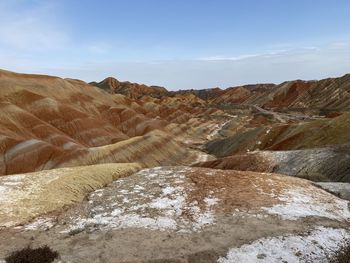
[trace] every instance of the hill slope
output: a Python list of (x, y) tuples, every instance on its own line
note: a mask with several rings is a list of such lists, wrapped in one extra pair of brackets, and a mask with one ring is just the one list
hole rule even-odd
[(144, 96), (160, 97), (165, 95), (169, 92), (163, 87), (155, 86), (148, 86), (143, 84), (133, 83), (126, 81), (122, 82), (112, 77), (108, 77), (100, 82), (91, 82), (90, 84), (98, 87), (104, 90), (113, 94), (121, 94), (133, 99), (138, 99)]
[[(197, 157), (191, 155), (187, 148), (182, 146), (177, 141), (176, 137), (187, 136), (198, 132), (206, 134), (203, 124), (207, 124), (210, 130), (216, 122), (200, 117), (220, 111), (214, 109), (200, 108), (184, 105), (186, 101), (181, 100), (173, 104), (167, 99), (164, 103), (160, 100), (152, 101), (131, 99), (119, 94), (111, 94), (81, 81), (48, 76), (21, 74), (5, 71), (0, 71), (0, 153), (2, 157), (0, 161), (0, 175), (35, 171), (66, 166), (112, 162), (142, 162), (145, 166), (166, 163), (185, 163), (179, 160), (180, 155), (187, 163)], [(127, 146), (128, 152), (120, 149)]]

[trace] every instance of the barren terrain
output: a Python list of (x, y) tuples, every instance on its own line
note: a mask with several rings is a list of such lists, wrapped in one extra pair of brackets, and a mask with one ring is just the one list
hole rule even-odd
[(161, 87), (119, 81), (113, 78), (88, 84), (82, 81), (41, 75), (28, 75), (0, 70), (0, 260), (17, 250), (30, 246), (34, 248), (46, 245), (60, 254), (57, 262), (313, 262), (328, 262), (330, 258), (350, 236), (349, 186), (350, 180), (350, 130), (349, 74), (339, 78), (316, 81), (293, 81), (280, 84), (261, 84), (221, 89), (171, 92)]

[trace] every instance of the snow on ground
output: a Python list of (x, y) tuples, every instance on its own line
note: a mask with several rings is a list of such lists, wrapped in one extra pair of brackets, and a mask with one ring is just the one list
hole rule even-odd
[(215, 159), (215, 157), (204, 152), (199, 151), (195, 151), (196, 156), (197, 154), (195, 161), (190, 164), (190, 165), (195, 164), (200, 162), (204, 162)]
[(184, 190), (184, 186), (188, 187), (191, 183), (184, 175), (189, 168), (183, 167), (158, 167), (150, 169), (145, 169), (132, 176), (116, 181), (106, 188), (93, 192), (89, 198), (90, 212), (88, 216), (75, 217), (66, 232), (82, 229), (96, 225), (103, 228), (146, 228), (154, 230), (170, 230), (182, 232), (200, 231), (205, 226), (215, 223), (215, 217), (212, 208), (219, 200), (214, 196), (207, 196), (204, 200), (205, 208), (200, 208), (197, 202), (189, 202), (188, 198), (188, 189)]
[(335, 220), (344, 221), (350, 221), (350, 212), (348, 206), (348, 201), (340, 199), (319, 189), (297, 188), (295, 189), (286, 189), (283, 194), (278, 197), (279, 200), (284, 202), (268, 208), (262, 208), (270, 214), (279, 215), (284, 219), (295, 220), (304, 217), (312, 216), (323, 217)]
[[(26, 230), (34, 230), (38, 229), (45, 230), (49, 229), (55, 225), (53, 218), (46, 218), (40, 217), (38, 218), (37, 218), (32, 222), (31, 223), (24, 226), (23, 228)], [(22, 228), (22, 226), (19, 226), (15, 228)]]
[(8, 191), (9, 193), (13, 188), (15, 186), (19, 186), (24, 183), (23, 182), (25, 177), (24, 175), (8, 175), (10, 176), (5, 176), (1, 177), (0, 182), (0, 201), (2, 202), (11, 201), (8, 195)]
[[(41, 186), (50, 182), (56, 179), (57, 175), (48, 171), (45, 175), (41, 176), (30, 176), (27, 174), (12, 175), (8, 175), (0, 177), (0, 201), (2, 212), (8, 213), (8, 215), (12, 215), (15, 211), (13, 204), (19, 200), (23, 200), (31, 198), (39, 191)], [(11, 221), (5, 224), (10, 226)]]
[(212, 132), (208, 135), (207, 136), (207, 140), (212, 140), (218, 135), (220, 131), (225, 125), (231, 121), (231, 119), (225, 122), (220, 124), (216, 124), (213, 128), (214, 128)]
[(8, 191), (8, 188), (3, 186), (0, 186), (0, 196), (5, 196), (7, 191)]
[(214, 124), (213, 131), (208, 135), (207, 136), (207, 140), (211, 140), (217, 135), (219, 131), (223, 126), (223, 125), (216, 124), (215, 126)]
[(238, 262), (253, 263), (275, 263), (286, 262), (290, 263), (309, 262), (328, 262), (327, 256), (341, 247), (345, 239), (350, 239), (350, 231), (342, 229), (338, 229), (319, 227), (308, 234), (298, 235), (289, 235), (259, 239), (250, 244), (244, 245), (240, 247), (230, 249), (225, 257), (219, 258), (218, 263), (234, 263)]

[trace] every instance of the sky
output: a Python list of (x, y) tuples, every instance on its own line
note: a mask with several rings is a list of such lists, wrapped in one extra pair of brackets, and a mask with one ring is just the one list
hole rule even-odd
[(185, 0), (15, 0), (0, 0), (0, 68), (17, 72), (46, 74), (79, 79), (86, 81), (100, 81), (109, 76), (140, 83), (164, 86), (170, 90), (187, 89), (199, 89), (217, 87), (223, 88), (250, 83), (279, 83), (287, 80), (300, 79), (317, 79), (340, 76), (350, 72), (350, 1), (346, 0)]

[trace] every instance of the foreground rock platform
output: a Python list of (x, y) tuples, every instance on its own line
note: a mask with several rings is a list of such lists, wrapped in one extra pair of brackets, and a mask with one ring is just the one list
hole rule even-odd
[(346, 238), (350, 238), (350, 214), (348, 201), (340, 199), (305, 180), (276, 174), (247, 172), (178, 166), (179, 167), (159, 167), (142, 170), (132, 175), (113, 182), (106, 187), (93, 191), (84, 201), (58, 213), (44, 214), (25, 224), (2, 229), (0, 236), (0, 260), (12, 251), (29, 245), (35, 246), (48, 245), (59, 252), (61, 262), (280, 262), (284, 260), (288, 262), (323, 262), (327, 255), (338, 248)]

